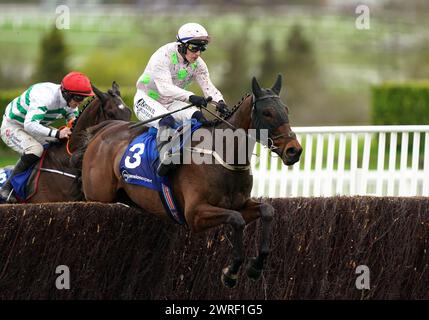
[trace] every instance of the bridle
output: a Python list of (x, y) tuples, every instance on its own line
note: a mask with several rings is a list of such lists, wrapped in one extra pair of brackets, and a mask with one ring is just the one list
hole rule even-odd
[[(296, 134), (292, 131), (288, 133), (285, 133), (274, 136), (272, 136), (271, 129), (268, 129), (267, 145), (260, 143), (271, 151), (273, 151), (278, 149), (280, 148), (274, 145), (274, 141), (278, 139), (279, 138), (286, 136), (291, 138), (295, 138)], [(255, 120), (253, 116), (254, 112), (256, 112), (256, 103), (267, 99), (276, 99), (280, 100), (280, 96), (272, 94), (256, 98), (254, 94), (252, 96), (252, 105), (251, 116), (252, 126), (256, 129)], [(278, 127), (285, 124), (289, 124), (288, 120), (287, 122), (281, 123)], [(288, 114), (288, 109), (286, 105), (286, 110)], [(261, 141), (256, 141), (259, 142)]]
[[(250, 165), (231, 165), (227, 163), (219, 156), (215, 150), (209, 150), (201, 148), (191, 147), (187, 151), (198, 153), (202, 153), (213, 156), (222, 166), (231, 171), (245, 171), (250, 169)], [(287, 136), (292, 138), (296, 137), (294, 132), (285, 133), (274, 136), (271, 135), (270, 129), (268, 129), (268, 140), (267, 144), (260, 143), (268, 149), (273, 152), (280, 148), (274, 145), (274, 140), (284, 136)], [(254, 94), (252, 96), (252, 100), (251, 117), (252, 127), (256, 128), (255, 122), (253, 114), (256, 109), (256, 103), (266, 99), (280, 99), (279, 95), (266, 95), (262, 97), (256, 98)], [(239, 130), (228, 121), (208, 109), (204, 109), (218, 119), (220, 121), (224, 123), (232, 129), (235, 130)], [(252, 140), (255, 142), (260, 142), (260, 140), (250, 135), (251, 134), (246, 134), (248, 139)], [(233, 109), (233, 112), (228, 115), (228, 119), (235, 111), (237, 111), (240, 105)], [(280, 124), (277, 128), (282, 125), (289, 122), (285, 122)], [(212, 132), (215, 128), (215, 126), (212, 126)]]
[[(274, 145), (274, 140), (286, 136), (292, 138), (296, 138), (296, 134), (292, 131), (288, 133), (285, 133), (274, 136), (271, 135), (270, 128), (269, 130), (269, 134), (267, 138), (268, 142), (267, 145), (260, 143), (266, 148), (273, 152), (280, 148)], [(255, 127), (254, 122), (253, 113), (256, 108), (256, 103), (269, 98), (276, 99), (280, 99), (279, 95), (266, 95), (262, 97), (256, 98), (254, 94), (252, 94), (252, 99), (251, 118), (252, 126)], [(209, 112), (212, 115), (220, 121), (224, 123), (234, 130), (237, 130), (237, 128), (225, 119), (219, 116), (215, 113), (206, 108), (205, 111)], [(249, 134), (247, 134), (247, 137), (255, 142), (261, 142)], [(234, 111), (238, 110), (238, 107), (234, 110)], [(233, 113), (228, 116), (229, 118)], [(287, 111), (288, 111), (287, 105), (286, 107)], [(283, 125), (283, 123), (279, 125)]]

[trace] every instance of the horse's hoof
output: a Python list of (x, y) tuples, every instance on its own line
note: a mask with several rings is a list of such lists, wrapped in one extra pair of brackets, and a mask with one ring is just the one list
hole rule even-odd
[(222, 272), (221, 279), (223, 285), (228, 288), (234, 288), (236, 285), (238, 276), (236, 275), (229, 274), (228, 269), (229, 268), (224, 268)]
[(251, 279), (255, 281), (259, 279), (261, 275), (262, 271), (262, 269), (257, 268), (254, 266), (256, 259), (257, 258), (251, 258), (249, 262), (248, 263), (246, 271), (248, 277)]

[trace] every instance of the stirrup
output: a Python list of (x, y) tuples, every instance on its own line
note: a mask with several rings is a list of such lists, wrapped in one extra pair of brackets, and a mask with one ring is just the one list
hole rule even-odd
[(157, 172), (158, 176), (166, 176), (174, 166), (174, 164), (166, 164), (160, 163), (157, 169)]
[[(175, 156), (171, 154), (171, 151), (168, 151), (164, 153), (162, 158), (161, 160), (161, 155), (159, 159), (159, 164), (157, 168), (157, 174), (160, 176), (165, 176), (173, 169), (174, 169), (177, 164), (170, 160)], [(170, 163), (165, 163), (168, 158), (169, 162)]]

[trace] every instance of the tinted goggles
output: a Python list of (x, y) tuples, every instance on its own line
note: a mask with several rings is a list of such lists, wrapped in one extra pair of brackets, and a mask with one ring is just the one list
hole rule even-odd
[(73, 95), (72, 94), (71, 99), (77, 102), (81, 102), (87, 97), (85, 96), (77, 95)]
[(187, 45), (187, 49), (194, 53), (199, 51), (204, 52), (206, 49), (206, 45), (204, 44), (196, 44), (188, 43)]

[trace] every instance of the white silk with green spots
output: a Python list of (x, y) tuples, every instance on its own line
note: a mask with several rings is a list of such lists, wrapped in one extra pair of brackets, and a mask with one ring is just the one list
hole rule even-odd
[(144, 71), (136, 82), (137, 92), (134, 100), (138, 101), (142, 96), (139, 91), (143, 92), (166, 107), (176, 101), (188, 102), (189, 96), (195, 94), (185, 88), (194, 80), (198, 83), (205, 96), (211, 96), (214, 101), (224, 100), (222, 94), (213, 84), (210, 78), (207, 66), (200, 56), (193, 64), (188, 64), (178, 52), (178, 42), (173, 42), (165, 45), (158, 49), (151, 57)]

